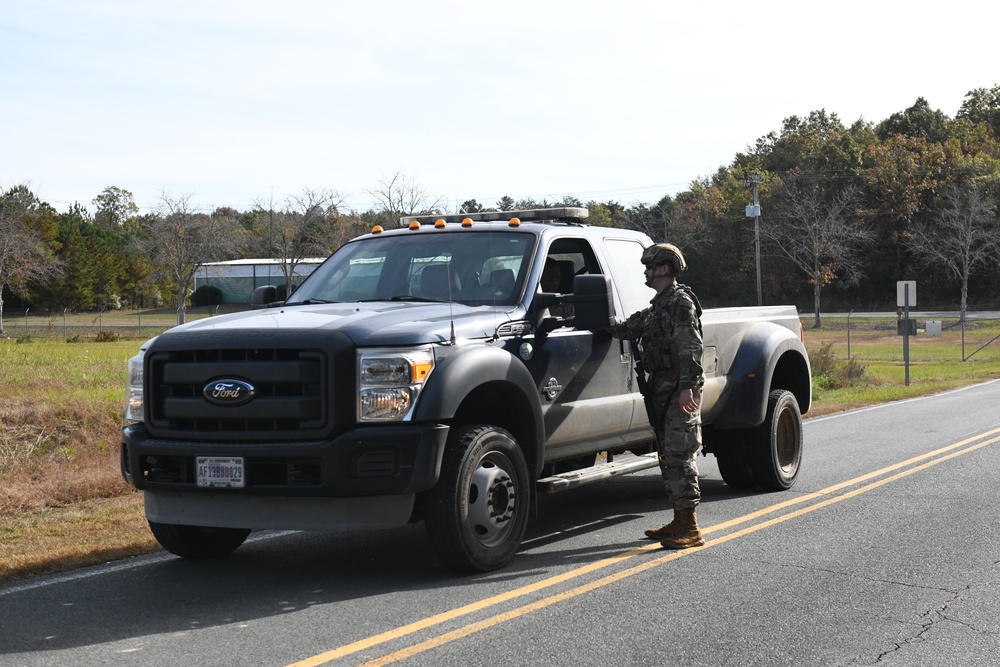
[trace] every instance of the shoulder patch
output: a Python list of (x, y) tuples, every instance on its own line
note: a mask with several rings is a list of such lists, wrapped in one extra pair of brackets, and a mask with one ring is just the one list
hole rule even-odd
[(703, 311), (702, 307), (697, 297), (691, 289), (691, 288), (686, 285), (680, 285), (675, 297), (678, 301), (683, 303), (689, 309), (694, 311), (694, 316), (700, 318)]

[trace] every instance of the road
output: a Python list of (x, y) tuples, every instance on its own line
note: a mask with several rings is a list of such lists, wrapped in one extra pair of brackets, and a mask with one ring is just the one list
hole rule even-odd
[(669, 519), (657, 473), (643, 473), (540, 499), (540, 511), (521, 553), (507, 569), (479, 576), (458, 576), (438, 566), (421, 528), (356, 534), (258, 533), (230, 559), (199, 563), (159, 554), (0, 587), (0, 665), (465, 665), (960, 665), (994, 665), (1000, 652), (1000, 519), (996, 505), (1000, 473), (1000, 380), (954, 392), (806, 421), (804, 470), (792, 491), (769, 494), (732, 493), (721, 480), (712, 457), (700, 458), (704, 498), (699, 514), (708, 542), (704, 548), (671, 553), (640, 539), (643, 529)]

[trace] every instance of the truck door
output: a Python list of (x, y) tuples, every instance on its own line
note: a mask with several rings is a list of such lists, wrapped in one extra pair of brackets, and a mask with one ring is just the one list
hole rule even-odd
[[(525, 342), (533, 346), (532, 356), (524, 361), (537, 385), (542, 406), (547, 441), (546, 460), (565, 459), (624, 444), (622, 437), (630, 429), (633, 407), (629, 387), (630, 367), (627, 359), (623, 359), (621, 342), (602, 331), (579, 330), (566, 326), (558, 326), (545, 334), (526, 337)], [(559, 267), (558, 293), (572, 293), (573, 276), (585, 273), (601, 274), (606, 271), (599, 263), (588, 241), (582, 238), (561, 238), (553, 241), (542, 261)], [(549, 308), (550, 313), (538, 313), (542, 317), (549, 315), (563, 318), (572, 317), (572, 303)], [(536, 274), (542, 277), (545, 269), (539, 266)], [(550, 283), (545, 291), (553, 291)]]
[[(616, 290), (616, 306), (619, 318), (624, 319), (633, 313), (648, 307), (656, 291), (646, 285), (641, 258), (644, 247), (638, 240), (608, 237), (603, 241), (610, 259), (610, 270)], [(624, 341), (624, 352), (628, 356), (629, 380), (629, 393), (631, 408), (630, 438), (638, 436), (653, 437), (642, 395), (635, 380), (634, 360), (628, 342)]]

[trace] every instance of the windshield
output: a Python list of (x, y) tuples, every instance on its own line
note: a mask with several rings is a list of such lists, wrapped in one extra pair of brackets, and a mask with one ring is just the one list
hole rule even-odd
[(531, 234), (505, 231), (497, 232), (418, 233), (411, 236), (391, 236), (369, 237), (346, 244), (312, 274), (295, 292), (287, 303), (319, 302), (398, 301), (452, 301), (469, 305), (515, 305), (522, 292), (535, 237)]

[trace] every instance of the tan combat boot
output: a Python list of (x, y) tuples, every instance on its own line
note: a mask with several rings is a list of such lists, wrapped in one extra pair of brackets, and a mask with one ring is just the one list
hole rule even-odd
[(675, 507), (673, 518), (671, 522), (659, 528), (652, 529), (648, 529), (644, 531), (646, 537), (652, 540), (663, 540), (667, 538), (672, 537), (680, 531), (682, 526), (679, 520), (677, 511)]
[(680, 525), (680, 529), (674, 534), (661, 541), (661, 546), (666, 549), (683, 549), (701, 546), (705, 544), (702, 534), (697, 524), (695, 508), (677, 508), (675, 512), (675, 516)]

